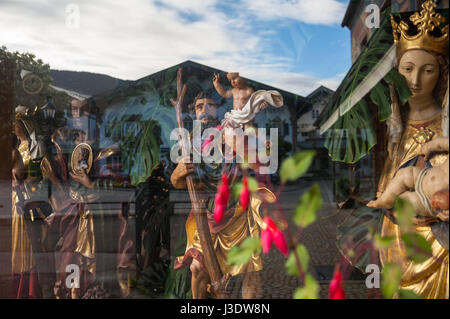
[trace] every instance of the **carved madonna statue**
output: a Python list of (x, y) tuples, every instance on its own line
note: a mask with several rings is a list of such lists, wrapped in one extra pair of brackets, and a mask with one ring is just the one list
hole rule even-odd
[[(439, 167), (448, 159), (448, 152), (437, 152), (426, 158), (423, 154), (423, 145), (430, 141), (448, 135), (448, 25), (440, 29), (440, 25), (446, 20), (435, 11), (436, 4), (429, 0), (422, 5), (422, 11), (414, 14), (409, 18), (413, 25), (402, 21), (398, 23), (391, 17), (395, 42), (397, 49), (397, 62), (399, 73), (404, 76), (412, 93), (411, 97), (405, 105), (399, 105), (393, 97), (392, 114), (387, 123), (388, 129), (388, 155), (378, 187), (378, 195), (384, 192), (398, 171), (403, 168), (413, 166), (421, 168)], [(445, 215), (438, 215), (437, 209), (430, 209), (431, 198), (422, 197), (422, 202), (415, 206), (417, 215), (414, 221), (414, 230), (428, 241), (432, 248), (432, 257), (421, 263), (414, 263), (406, 258), (406, 250), (401, 238), (401, 231), (395, 220), (394, 213), (387, 213), (383, 219), (381, 229), (381, 236), (394, 236), (394, 244), (380, 251), (381, 264), (394, 263), (401, 265), (402, 271), (401, 288), (411, 290), (424, 298), (449, 298), (448, 207)], [(448, 175), (447, 177), (447, 188), (442, 191), (447, 194), (447, 206), (448, 204)]]

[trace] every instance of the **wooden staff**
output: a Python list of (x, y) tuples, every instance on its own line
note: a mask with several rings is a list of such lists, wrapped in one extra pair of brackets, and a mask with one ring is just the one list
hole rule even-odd
[[(214, 250), (207, 218), (204, 201), (200, 201), (197, 194), (192, 176), (188, 175), (186, 178), (186, 182), (190, 197), (193, 207), (193, 211), (195, 220), (204, 257), (204, 265), (209, 275), (212, 284), (208, 287), (208, 291), (216, 298), (224, 299), (228, 298), (228, 294), (226, 292), (226, 288), (230, 278), (229, 274), (223, 276)], [(181, 79), (182, 75), (182, 69), (179, 67), (177, 75), (177, 100), (170, 99), (170, 100), (176, 111), (176, 116), (178, 128), (183, 129), (182, 112), (182, 107), (187, 89), (187, 85), (182, 85)], [(186, 143), (181, 142), (182, 154), (188, 154), (186, 148)]]

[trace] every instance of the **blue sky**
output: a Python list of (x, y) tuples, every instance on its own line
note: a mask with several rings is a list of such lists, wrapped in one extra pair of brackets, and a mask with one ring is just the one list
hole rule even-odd
[(236, 71), (248, 78), (306, 96), (321, 84), (335, 90), (351, 65), (350, 31), (340, 25), (349, 0), (158, 0), (98, 1), (80, 0), (1, 0), (0, 5), (0, 45), (5, 45), (11, 50), (32, 52), (56, 69), (97, 72), (124, 79), (134, 80), (189, 59), (226, 71)]
[(303, 72), (310, 73), (319, 77), (330, 77), (347, 71), (351, 63), (350, 37), (348, 30), (335, 25), (329, 26), (311, 25), (294, 21), (290, 21), (290, 23), (284, 26), (279, 26), (272, 22), (274, 33), (270, 38), (269, 43), (279, 44), (271, 47), (269, 44), (267, 50), (274, 55), (278, 54), (290, 60), (287, 69), (293, 72)]

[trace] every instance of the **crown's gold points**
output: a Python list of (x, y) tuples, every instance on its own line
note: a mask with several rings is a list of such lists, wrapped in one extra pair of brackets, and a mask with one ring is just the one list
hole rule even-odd
[(410, 21), (417, 27), (417, 33), (413, 35), (409, 35), (409, 25), (403, 21), (397, 23), (391, 14), (391, 22), (393, 29), (394, 42), (397, 46), (397, 52), (399, 56), (405, 52), (412, 49), (422, 49), (432, 51), (436, 53), (448, 56), (449, 47), (448, 42), (448, 33), (449, 29), (448, 25), (441, 29), (441, 37), (436, 37), (431, 34), (435, 29), (439, 29), (440, 24), (445, 23), (445, 18), (440, 14), (435, 12), (436, 5), (432, 0), (428, 0), (422, 4), (422, 12), (417, 12), (410, 17)]

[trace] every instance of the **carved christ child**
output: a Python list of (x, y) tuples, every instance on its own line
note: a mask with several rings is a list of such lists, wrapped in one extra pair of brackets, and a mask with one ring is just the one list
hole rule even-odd
[[(231, 90), (227, 90), (223, 88), (219, 81), (220, 77), (218, 73), (214, 73), (213, 84), (218, 94), (224, 98), (233, 98), (233, 110), (241, 110), (245, 105), (251, 96), (254, 92), (253, 88), (248, 86), (243, 78), (239, 76), (239, 73), (235, 72), (231, 73), (227, 73), (227, 78), (233, 88)], [(265, 104), (260, 107), (263, 109), (267, 106), (266, 102)]]
[[(398, 195), (411, 201), (414, 207), (421, 207), (422, 204), (416, 191), (416, 186), (419, 175), (423, 169), (412, 166), (400, 169), (386, 189), (378, 199), (368, 203), (367, 206), (375, 208), (392, 208)], [(429, 169), (423, 179), (423, 190), (427, 198), (431, 199), (433, 195), (444, 189), (448, 189), (449, 185), (449, 159), (447, 159), (443, 165)], [(422, 146), (422, 152), (427, 159), (432, 153), (439, 152), (449, 152), (449, 137), (439, 137)]]

